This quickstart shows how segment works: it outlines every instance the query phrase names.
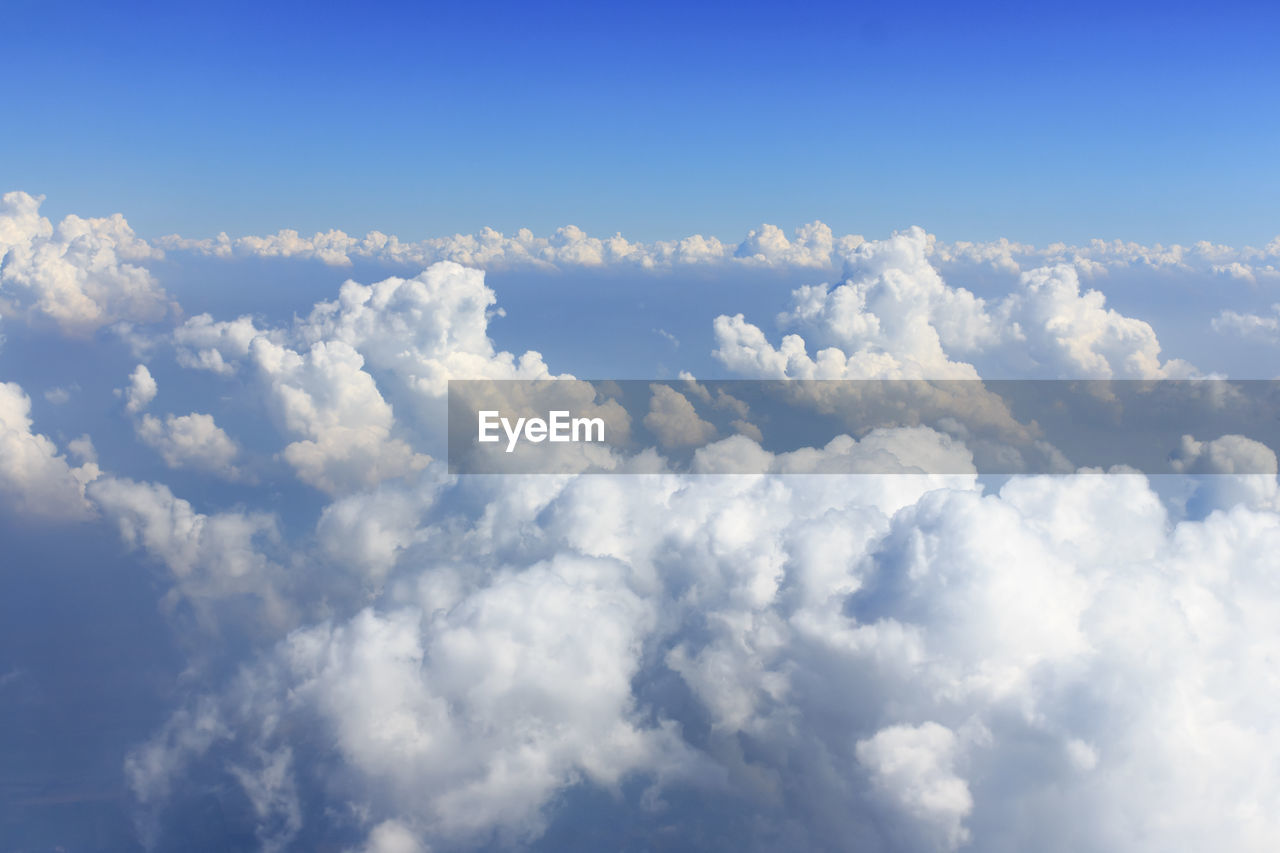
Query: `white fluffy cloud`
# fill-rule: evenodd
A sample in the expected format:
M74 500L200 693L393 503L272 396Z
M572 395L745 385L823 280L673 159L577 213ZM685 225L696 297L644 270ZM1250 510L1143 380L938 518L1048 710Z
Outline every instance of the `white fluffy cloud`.
M973 800L966 782L955 774L954 763L957 750L957 737L950 729L933 722L927 722L918 726L896 725L884 728L871 737L857 742L856 753L859 762L869 769L875 788L887 797L893 806L902 810L926 829L929 846L945 850L954 850L969 840L970 835L963 822L973 808Z
M22 192L9 192L0 197L0 316L37 317L54 322L66 333L83 336L101 327L121 320L148 321L162 318L168 309L166 294L142 263L160 256L161 252L135 236L120 213L107 218L66 217L56 228L38 212L42 200Z
M263 336L274 342L282 342L283 336L279 331L259 330L249 316L242 316L232 321L215 321L211 315L205 313L189 318L171 334L178 364L184 367L207 370L223 375L232 375L249 353L250 345L255 338Z
M1027 359L1026 373L1048 372L1051 376L1065 378L1177 378L1192 375L1195 369L1179 360L1160 361L1161 348L1154 331L1146 321L1126 316L1106 307L1104 294L1097 290L1081 291L1078 272L1073 266L1059 265L1025 272L1021 278L1022 289L1006 299L999 310L1012 334L1015 350L1008 358Z
M298 331L308 341L338 341L361 352L373 368L394 373L409 389L436 400L443 398L450 378L483 379L538 379L551 377L538 352L527 352L518 359L510 353L496 351L487 334L488 315L497 297L485 284L483 272L442 261L410 279L393 277L368 286L349 281L343 285L337 301L318 303Z
M769 344L763 332L740 316L716 318L717 356L734 372L772 378L834 379L839 378L978 378L973 366L952 360L945 349L971 350L995 336L982 302L962 288L949 288L928 262L929 237L916 228L885 241L862 243L851 258L845 282L833 290L824 285L802 287L793 294L793 309L779 319L785 325L804 329L812 342L821 347L813 358L807 353L807 340L798 334L787 334L778 350Z
M458 842L499 835L511 841L536 837L545 823L547 802L564 786L584 777L606 787L616 786L624 774L642 769L661 774L679 764L684 750L671 727L646 725L637 718L629 683L637 668L640 637L656 616L649 605L626 586L615 563L581 557L566 557L516 573L504 573L464 597L456 591L467 582L424 577L419 602L384 612L364 610L342 624L327 624L296 632L280 645L271 661L272 676L252 672L241 685L238 704L227 709L239 731L262 731L260 714L271 707L317 719L351 775L335 781L376 814L390 815L372 829L370 847L412 837L402 821L409 819L430 837ZM134 786L142 791L164 790L171 772L208 747L207 741L170 732L132 760Z
M115 393L124 398L126 412L142 416L135 421L135 431L139 439L158 452L168 467L200 470L230 479L239 479L243 473L232 464L239 454L239 447L215 422L211 415L199 413L177 416L168 413L163 419L144 411L158 395L158 384L145 364L138 364L130 375L130 383L123 389L117 389Z
M380 606L293 634L228 697L231 730L259 733L268 714L318 720L341 756L344 776L328 779L364 802L372 844L389 820L406 842L464 844L487 837L528 841L545 825L556 792L584 780L607 788L638 774L658 799L673 784L751 804L747 830L766 848L790 825L812 849L837 849L853 838L868 850L1035 849L1198 850L1211 840L1239 850L1269 850L1279 836L1280 777L1255 760L1280 745L1267 672L1276 649L1269 628L1280 611L1265 557L1280 543L1280 515L1236 504L1198 520L1175 521L1141 475L1017 478L984 497L970 478L580 477L520 488L516 479L483 488L489 504L469 525L441 521L423 532L430 549L400 548ZM290 745L274 734L245 736L233 756ZM653 687L675 677L695 705Z
M696 399L739 414L739 434L699 450L697 471L729 471L745 457L780 476L561 476L449 479L425 455L438 436L448 378L549 378L539 353L501 353L487 334L495 298L479 271L448 262L368 285L352 282L289 325L198 315L149 355L216 374L267 411L284 437L280 457L333 501L294 527L260 508L199 509L164 485L99 474L87 437L65 443L77 469L31 423L31 402L16 384L0 385L0 490L19 511L69 518L97 511L168 577L170 606L188 601L213 634L267 622L224 682L203 681L154 737L130 752L125 775L161 846L169 803L231 791L265 850L302 844L307 828L338 826L354 848L384 853L532 843L571 806L573 788L598 788L654 836L714 839L731 849L991 850L1272 851L1280 841L1280 771L1263 758L1280 750L1275 628L1280 612L1272 556L1280 546L1274 452L1241 436L1187 436L1175 457L1193 492L1176 495L1138 475L1016 478L985 488L971 472L973 447L927 429L885 431L773 456L748 437L750 412L732 400ZM916 228L880 242L840 237L818 222L790 235L764 225L736 246L705 238L644 245L565 228L548 238L491 233L414 245L383 235L218 239L196 250L317 258L331 264L361 256L421 265L444 257L470 266L752 264L844 271L839 283L796 290L778 344L741 314L716 321L720 359L737 373L773 377L973 377L992 368L1018 376L1177 376L1191 367L1164 357L1150 325L1115 311L1089 282L1117 267L1214 270L1223 284L1264 280L1280 252L1211 246L943 244ZM73 331L132 314L146 256L121 221L72 220L56 235L20 197L1 227L19 278L0 281L8 310L52 318ZM140 364L122 395L138 433L172 465L228 470L238 450L210 415L148 415L156 382ZM908 451L957 476L805 476L817 467L907 457ZM673 439L704 432L690 396L659 395L650 426ZM985 265L1016 281L1011 292L983 299L951 273ZM1016 428L996 410L985 423L994 433ZM72 280L92 305L48 283ZM245 604L237 623L220 607Z
M261 337L253 341L250 355L267 390L268 401L286 432L300 437L283 449L282 455L304 482L328 492L346 491L423 468L429 460L393 434L394 420L392 408L381 395L372 376L363 370L364 359L356 350L341 341L317 342L302 354Z
M138 364L129 376L129 384L126 388L117 390L117 394L124 397L126 410L131 413L138 413L145 409L154 399L158 392L158 385L147 367L143 364Z
M699 417L694 407L686 397L668 385L650 385L652 393L649 412L644 419L644 425L654 433L662 447L675 447L698 446L708 443L717 435L713 425Z
M449 378L550 378L540 354L529 351L519 357L496 350L487 334L488 313L496 299L481 272L443 261L409 279L394 277L369 285L346 281L336 300L317 303L309 315L289 328L261 329L247 315L231 321L217 321L207 314L191 318L174 332L173 340L180 365L230 376L249 364L269 408L286 436L295 439L281 453L303 481L329 493L346 493L423 469L430 457L410 444L400 423L407 413L412 423L423 427L434 452L442 452L443 402ZM393 391L404 406L398 414L383 392Z
M105 517L117 526L126 545L141 550L168 569L174 586L166 601L170 607L182 597L194 604L208 627L214 627L204 604L239 595L252 596L269 622L284 623L289 605L279 596L280 568L264 551L279 540L279 525L274 515L263 512L227 512L207 514L196 511L188 501L177 497L163 484L137 482L118 477L101 477L88 485L87 494Z
M232 464L240 452L238 446L215 422L210 414L193 413L182 416L167 415L162 419L146 413L137 425L137 435L159 453L170 468L188 468L210 472L229 479L238 479L243 473Z
M766 378L834 379L977 379L980 373L966 358L980 357L1015 375L1060 378L1154 378L1191 375L1193 367L1178 360L1162 361L1156 334L1149 324L1107 308L1103 294L1095 289L1082 292L1076 267L1064 265L1034 269L1021 275L1019 288L994 305L963 288L947 285L931 261L932 238L918 228L885 240L864 242L848 257L842 285L802 286L792 294L792 309L779 317L781 325L801 332L786 334L776 348L764 332L741 314L716 318L717 359L736 374Z
M382 582L409 548L427 540L427 532L423 517L431 507L444 483L439 470L427 469L417 483L385 484L379 488L342 497L329 504L322 512L316 528L316 538L321 551L328 559L376 584Z
M84 485L98 476L99 470L92 456L91 445L81 442L83 464L73 468L48 437L32 431L31 400L17 383L0 383L0 493L8 508L24 515L49 519L76 519L88 517L92 509L84 497Z

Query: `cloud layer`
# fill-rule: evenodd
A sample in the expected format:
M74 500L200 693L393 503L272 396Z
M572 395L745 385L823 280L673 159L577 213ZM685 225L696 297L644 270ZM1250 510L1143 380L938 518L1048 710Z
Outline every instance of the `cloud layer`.
M590 236L575 226L565 226L542 238L523 228L510 237L490 228L476 234L408 241L376 231L359 238L334 229L307 237L288 229L269 235L232 238L223 232L213 239L189 239L173 235L156 240L157 248L223 257L243 256L314 259L333 266L345 266L361 258L417 268L445 260L481 269L520 267L619 267L655 270L696 265L712 265L837 270L869 240L858 234L836 235L830 226L817 220L797 228L789 235L777 225L761 224L736 243L701 235L648 243L629 240L619 233L605 238ZM1087 276L1105 275L1109 270L1136 268L1163 271L1200 271L1222 280L1253 284L1280 279L1280 236L1260 248L1227 246L1203 241L1190 245L1152 245L1096 239L1084 245L1052 244L1042 247L1002 239L988 242L946 242L929 235L925 249L932 263L944 268L985 268L1014 274L1040 266L1071 265Z
M726 309L707 315L719 363L733 375L783 378L1176 377L1197 369L1165 352L1152 324L1104 296L1105 272L1124 265L1167 271L1192 268L1248 287L1269 281L1279 248L944 245L918 228L868 242L813 223L791 236L765 225L734 246L703 237L653 245L592 238L568 227L549 238L491 233L412 245L384 235L160 241L166 251L312 258L338 265L358 257L420 267L368 283L350 281L281 322L245 311L179 317L145 265L159 250L134 236L123 219L44 221L32 196L8 194L0 224L0 314L30 325L23 347L126 322L141 354L106 335L94 341L113 380L96 390L86 374L0 383L0 506L8 518L38 518L58 536L108 529L162 587L160 606L181 635L189 671L165 696L164 724L128 749L122 769L142 841L172 848L213 800L229 835L271 851L319 846L384 852L550 845L603 832L599 848L682 844L711 849L1272 851L1280 841L1280 773L1265 758L1280 748L1275 670L1280 596L1270 558L1280 545L1277 478L1230 473L1276 469L1273 450L1241 436L1188 435L1175 454L1185 478L1095 473L982 482L974 475L804 476L818 458L888 453L908 442L965 464L971 448L925 429L886 431L774 457L742 401L701 389L657 394L644 420L667 447L718 438L699 452L700 476L674 476L655 453L612 459L628 476L449 477L441 466L449 378L542 379L568 375L535 350L504 352L490 335L498 298L478 266L778 265L809 272L772 319ZM1007 289L983 293L954 279L957 268L992 270ZM1221 308L1218 327L1267 329L1267 317ZM107 401L91 440L66 411ZM702 402L731 416L733 434L719 435L692 405ZM720 476L748 456L769 476Z

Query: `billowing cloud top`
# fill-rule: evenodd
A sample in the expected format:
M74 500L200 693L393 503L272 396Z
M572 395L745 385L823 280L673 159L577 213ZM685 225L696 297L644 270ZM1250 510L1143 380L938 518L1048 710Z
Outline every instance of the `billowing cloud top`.
M1270 557L1280 545L1275 450L1244 435L1189 434L1167 449L1183 477L1153 478L1121 472L983 480L965 468L948 475L806 477L819 457L870 453L907 441L963 461L982 435L917 429L849 437L786 455L765 450L758 410L689 378L685 392L656 391L637 421L672 448L710 440L694 474L674 474L660 451L611 459L626 476L449 477L442 466L449 379L547 379L592 371L593 357L558 346L585 309L543 282L564 317L527 333L541 348L503 347L495 322L503 266L620 267L669 277L691 262L726 272L773 266L801 276L764 314L724 286L700 309L708 363L743 378L1167 378L1210 374L1212 353L1162 345L1166 322L1102 292L1121 268L1245 289L1269 286L1280 248L943 244L916 228L879 240L836 236L819 223L791 235L765 225L734 246L703 237L647 245L563 229L549 238L494 233L409 244L385 235L141 241L121 218L46 221L32 196L9 193L0 222L0 312L10 333L0 394L0 519L39 554L80 539L98 560L145 574L164 622L145 643L173 648L174 670L144 697L151 731L109 744L128 828L117 846L180 847L196 828L216 846L384 851L691 846L698 849L1272 851L1280 841L1276 660L1280 598ZM271 292L295 300L286 315L268 316L245 292L279 286L262 267L202 260L228 277L264 276L227 297L230 309L181 313L171 299L221 305L181 287L190 252L398 264L370 283L348 281L320 293ZM1174 326L1177 340L1268 327L1265 306L1228 298ZM0 689L39 703L64 694L21 691L39 657L0 660ZM99 643L91 613L88 627L66 624L63 645ZM725 475L744 459L763 460L770 475ZM93 685L78 680L67 701L94 704Z

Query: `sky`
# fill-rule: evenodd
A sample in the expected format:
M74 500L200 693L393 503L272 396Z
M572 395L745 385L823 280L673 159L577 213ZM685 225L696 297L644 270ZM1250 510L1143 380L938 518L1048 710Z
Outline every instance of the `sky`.
M0 148L0 849L19 851L686 851L1270 853L1280 847L1279 622L1280 472L1270 416L1280 373L1280 213L1277 208L1276 11L1265 6L955 4L762 6L51 4L0 3L0 42L9 65ZM557 473L450 473L449 384L467 379L516 412L547 393L633 439L606 446L544 444ZM1086 403L1025 409L1000 401L995 380L1012 380L1036 402L1067 386ZM886 390L888 422L867 429L867 380Z
M376 229L413 238L529 227L541 234L570 223L598 236L668 239L695 233L730 238L765 220L790 228L820 218L841 232L880 236L916 224L951 240L1192 242L1261 243L1276 235L1276 117L1262 94L1276 87L1276 12L1271 4L976 4L921 3L903 7L820 3L784 10L764 5L388 4L133 4L124 8L69 2L52 15L43 3L6 3L5 50L22 83L10 89L0 156L5 182L47 194L54 212L105 215L126 206L139 234L191 236L337 228L356 233Z

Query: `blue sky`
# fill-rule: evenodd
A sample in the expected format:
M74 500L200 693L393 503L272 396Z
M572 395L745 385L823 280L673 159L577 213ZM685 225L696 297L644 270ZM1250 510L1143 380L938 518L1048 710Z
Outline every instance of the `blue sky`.
M656 240L700 233L735 239L764 220L789 228L819 218L839 232L879 236L916 223L947 239L1085 240L1098 237L1169 243L1200 240L1259 245L1280 232L1277 116L1266 96L1280 85L1275 39L1279 17L1271 4L959 4L762 6L503 4L138 4L125 8L97 4L12 2L5 5L4 50L19 82L6 95L0 183L48 195L52 214L125 212L142 236L264 233L282 228L380 230L413 239L495 227L505 232L575 224L594 234Z

